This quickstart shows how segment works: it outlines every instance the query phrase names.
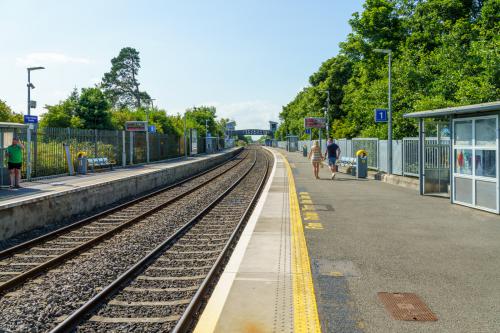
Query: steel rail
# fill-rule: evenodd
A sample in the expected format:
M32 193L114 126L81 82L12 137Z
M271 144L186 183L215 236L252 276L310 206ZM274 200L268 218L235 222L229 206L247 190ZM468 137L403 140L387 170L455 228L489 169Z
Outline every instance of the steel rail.
M85 218L63 227L38 237L8 248L0 252L0 260L4 259L14 254L38 244L44 241L57 237L59 234L64 233L78 227L89 223L106 215L111 214L145 200L166 191L202 176L205 174L215 170L232 161L242 154L243 150L236 155L224 163L213 167L170 185L153 191L137 198L93 215Z
M228 169L204 182L156 206L149 210L148 210L125 221L116 227L105 232L65 252L58 256L14 277L4 282L0 282L0 294L4 293L9 290L22 284L46 270L62 264L68 259L73 257L79 253L112 236L124 229L152 214L181 199L191 193L213 181L228 172L241 163L245 159L242 159ZM168 187L171 188L173 185Z
M257 160L257 153L255 153L255 159L249 169L241 175L236 181L221 194L201 210L198 214L177 230L167 239L160 244L132 266L127 271L123 273L115 280L103 289L91 299L70 315L63 321L50 331L50 333L70 332L79 324L81 320L99 307L110 296L121 290L124 283L134 278L160 256L164 250L171 246L177 240L201 218L205 215L233 190L250 172L256 164Z
M238 234L247 219L253 211L253 207L259 198L261 192L266 182L267 177L269 173L269 159L266 154L266 171L260 182L258 188L244 212L237 225L216 261L205 278L186 309L174 328L171 332L174 333L179 333L188 332L193 324L195 323L197 313L203 304L204 297L208 295L210 286L216 281L218 272L222 267L225 258L232 253L231 247L237 239Z

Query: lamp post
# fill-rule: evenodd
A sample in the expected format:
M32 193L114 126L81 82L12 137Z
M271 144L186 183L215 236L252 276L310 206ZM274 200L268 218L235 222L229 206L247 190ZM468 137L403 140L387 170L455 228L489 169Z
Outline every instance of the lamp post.
M187 129L187 123L186 119L187 115L187 110L185 110L184 115L184 143L185 157L186 159L188 155L187 148L187 139L186 135Z
M30 75L31 71L45 69L45 67L37 66L39 67L29 67L27 68L28 80L27 87L28 91L27 104L27 114L30 115L31 113L31 99L30 97L31 89L33 89L36 87L31 83L30 79Z
M27 70L28 77L27 88L27 115L30 116L31 114L32 103L31 102L31 89L34 89L35 87L31 82L30 77L31 71L46 69L44 68L46 67L38 66L36 67L28 67ZM28 181L31 180L32 165L31 160L31 128L28 128L27 133L27 145L26 149L27 155L27 159L26 163L27 167L27 177ZM34 149L34 165L37 166L37 143L36 132L35 130Z
M392 54L392 50L388 49L374 49L374 52L388 54L388 174L392 174L393 167L392 154L392 97L391 74L391 68Z
M149 108L146 108L146 125L147 123L146 130L146 147L147 145L146 153L146 157L147 163L150 163L150 154L149 135ZM153 107L153 101L156 99L150 99L149 101L151 106L151 110Z
M324 113L324 115L326 122L326 138L328 141L329 137L329 107L330 95L330 91L328 90L321 91L327 93L326 106Z

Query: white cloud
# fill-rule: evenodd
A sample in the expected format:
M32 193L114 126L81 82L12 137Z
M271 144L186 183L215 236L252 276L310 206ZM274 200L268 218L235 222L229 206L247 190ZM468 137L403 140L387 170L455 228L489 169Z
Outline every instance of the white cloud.
M89 64L90 60L86 58L80 57L73 57L62 53L48 52L38 52L36 53L31 53L23 57L16 58L16 64L19 66L42 66L48 64Z
M227 103L229 104L215 102L203 103L201 105L215 106L217 109L217 116L220 118L229 118L236 121L237 129L269 129L269 121L278 121L279 112L281 111L281 106L270 102L264 101L256 100L254 101L248 101L233 103Z

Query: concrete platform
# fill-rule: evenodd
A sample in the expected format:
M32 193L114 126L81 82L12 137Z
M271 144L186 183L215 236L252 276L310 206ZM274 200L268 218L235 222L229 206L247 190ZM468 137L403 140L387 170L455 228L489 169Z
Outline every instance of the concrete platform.
M118 169L85 175L75 176L68 176L33 182L25 182L21 184L24 188L18 190L0 189L0 241L34 228L69 219L77 215L86 214L107 206L116 202L175 182L210 168L234 156L241 148L233 148L219 153L157 163Z
M320 180L314 179L310 162L299 154L282 152L290 162L301 202L301 209L313 275L320 320L323 332L408 332L499 333L500 327L500 219L498 215L450 204L449 199L421 196L415 190L389 184L375 180L360 180L340 173L332 182L328 168L320 169ZM416 293L438 317L438 322L408 322L394 320L379 301L377 292L407 292Z
M282 156L275 153L275 164L268 183L243 233L195 330L196 333L217 332L319 332L319 324L311 272L293 177L289 177L291 170Z
M370 332L391 333L409 332L500 333L500 219L497 215L450 204L448 199L421 196L414 190L374 180L360 180L341 173L332 181L327 168L321 168L319 180L314 179L310 162L300 155L276 149L277 162L270 182L242 236L196 328L197 333L220 332ZM402 321L394 320L377 298L377 292L415 292L439 319L433 322ZM287 164L278 154L284 154L288 159L292 177L288 177Z

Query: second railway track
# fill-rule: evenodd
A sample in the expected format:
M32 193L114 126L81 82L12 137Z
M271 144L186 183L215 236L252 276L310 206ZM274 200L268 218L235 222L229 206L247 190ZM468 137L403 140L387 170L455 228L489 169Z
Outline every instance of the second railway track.
M52 333L70 331L75 328L80 332L105 332L109 331L132 332L140 331L161 332L184 332L194 323L198 310L210 284L216 279L218 271L229 252L264 183L270 166L266 153L255 151L255 161L252 167L242 175L223 193L200 211L198 215L177 230L177 232L140 260L128 271L123 274L54 329Z
M234 166L226 165L230 171L218 177L216 181L210 182L210 186L203 186L163 209L159 209L135 224L125 229L108 239L68 260L56 269L52 269L35 279L26 283L15 291L6 294L0 298L0 330L11 331L45 331L49 330L88 300L97 294L102 289L165 239L174 234L176 230L197 215L201 208L221 195L240 176L250 168L251 156L241 156L232 162ZM3 266L7 266L8 260L3 259ZM24 259L28 257L17 256ZM243 155L249 155L248 151Z
M0 294L20 285L45 270L63 263L70 258L114 235L146 217L202 187L234 168L244 159L239 156L222 165L211 169L167 187L141 197L124 204L84 219L73 224L54 231L48 234L0 252Z

